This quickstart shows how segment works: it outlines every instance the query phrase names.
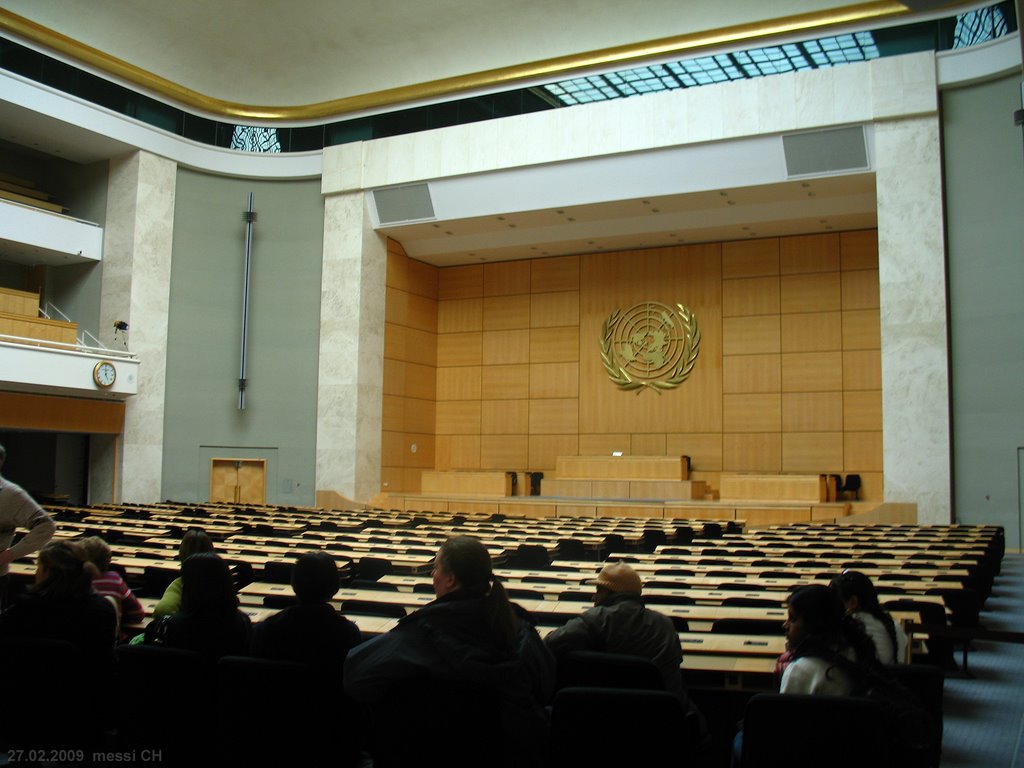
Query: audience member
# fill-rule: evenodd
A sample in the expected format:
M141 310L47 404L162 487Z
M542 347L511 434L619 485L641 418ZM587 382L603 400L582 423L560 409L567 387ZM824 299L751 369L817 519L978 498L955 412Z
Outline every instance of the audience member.
M41 549L53 536L55 529L54 522L23 488L0 475L0 608L5 604L7 587L6 576L10 563L14 560ZM27 529L28 533L12 546L15 530L19 528ZM6 449L0 444L0 471L6 461Z
M850 695L855 683L848 671L849 662L868 665L878 665L873 645L860 624L844 614L844 608L835 592L828 587L813 585L799 588L790 595L788 602L788 619L785 624L787 643L792 659L783 672L780 688L781 693Z
M193 527L186 531L180 543L178 558L182 563L192 555L201 553L214 552L214 546L212 540L201 528ZM153 608L152 615L158 617L175 613L180 610L182 595L182 580L180 575L168 585L159 601Z
M305 553L298 558L290 580L298 602L257 624L253 628L252 654L260 657L306 663L325 670L339 679L348 650L361 642L361 635L357 626L340 614L329 602L339 588L340 580L337 567L333 559L325 553Z
M100 596L113 598L120 607L119 613L121 625L139 625L146 615L143 607L119 573L110 569L111 549L103 539L97 536L90 536L76 542L86 561L96 568L96 572L92 579L92 588Z
M213 659L226 655L245 655L249 649L251 625L248 616L239 610L235 587L227 564L215 553L201 553L189 556L182 565L182 597L181 608L177 613L160 617L152 622L146 629L145 642L198 651Z
M847 613L862 624L867 635L873 642L878 660L883 664L903 663L906 658L907 638L903 629L880 605L877 592L871 580L861 572L847 570L832 580L831 586L843 604Z
M497 710L491 747L498 765L535 765L543 762L546 740L546 720L542 707L551 699L554 682L554 661L535 630L526 611L511 603L492 570L490 556L481 542L470 536L458 536L448 539L438 550L432 576L436 600L400 620L396 628L351 650L344 666L344 690L359 703L386 706L377 713L385 719L389 699L405 684L432 682L454 686L474 686L486 693ZM476 700L466 702L467 707L478 706Z
M39 551L34 584L0 615L0 637L31 637L68 641L80 650L87 665L99 674L112 668L115 637L116 615L113 605L93 592L91 585L92 575L79 548L70 542L60 541L47 544Z
M557 658L572 650L587 650L634 655L650 659L659 670L666 690L682 699L685 709L694 720L691 736L694 747L698 747L708 734L704 719L686 693L681 667L683 655L678 633L670 618L646 607L642 598L642 582L636 571L624 561L605 565L597 577L589 582L595 585L594 606L544 637L546 644Z

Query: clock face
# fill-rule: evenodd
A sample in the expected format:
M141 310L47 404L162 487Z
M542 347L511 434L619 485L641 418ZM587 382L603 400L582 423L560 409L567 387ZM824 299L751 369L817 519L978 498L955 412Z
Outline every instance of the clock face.
M116 379L116 370L113 364L107 361L100 361L95 367L93 373L93 379L97 386L104 388L108 388L113 385Z

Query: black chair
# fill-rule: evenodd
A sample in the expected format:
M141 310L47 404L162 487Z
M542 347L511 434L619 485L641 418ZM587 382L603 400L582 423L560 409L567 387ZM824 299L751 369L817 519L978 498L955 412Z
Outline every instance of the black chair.
M888 736L888 725L883 711L876 702L854 697L836 697L820 695L772 694L760 693L751 698L747 705L743 720L741 764L745 768L862 768L896 768L896 753Z
M545 569L549 568L551 564L551 560L547 550L543 545L535 544L520 544L514 553L507 560L506 567L512 568L531 569Z
M586 548L581 540L570 538L558 540L557 558L564 560L582 560L587 559Z
M721 606L750 607L758 607L777 608L782 605L784 598L777 600L773 600L765 598L756 598L737 596L725 597L721 602Z
M679 698L665 691L610 688L571 687L560 690L556 695L551 709L551 743L549 765L588 768L620 768L624 766L644 766L650 768L686 766L691 751L683 705ZM608 722L611 715L614 719L616 733L633 734L632 738L595 738L595 729ZM645 734L660 734L656 738Z
M368 740L374 768L407 768L411 766L444 766L448 768L477 768L486 761L481 756L495 755L495 724L502 722L498 700L493 691L482 685L425 679L418 679L396 686L384 700L373 706L370 712ZM539 762L543 755L543 726L539 722L537 733L530 733L521 728L506 737L503 747L514 741L521 752L535 752L537 760L525 760L523 764ZM459 723L457 738L439 738L439 734L450 732L453 723ZM401 724L401 733L396 733L396 724ZM499 765L520 764L510 762Z
M294 566L294 562L279 562L269 561L264 564L261 579L264 582L283 584L290 584Z
M558 658L558 688L573 687L589 687L664 690L664 680L654 663L649 659L632 655L579 650L568 652Z
M920 618L920 623L947 626L945 609L939 604L914 600L912 597L900 597L896 599L884 599L880 601L884 609L888 611L898 611L917 612ZM954 643L947 637L929 636L926 642L926 659L927 663L945 670L958 670L954 655Z
M72 748L77 749L100 745L103 729L97 713L90 707L61 706L62 698L77 691L102 690L99 685L109 685L110 668L102 672L87 668L79 649L68 641L33 638L6 638L0 641L0 659L4 660L3 684L13 697L6 704L0 723L0 748Z
M376 581L382 576L392 573L392 567L390 561L383 558L367 556L360 558L354 572L353 577L366 581Z
M641 535L640 551L647 553L652 553L659 547L667 543L667 537L663 529L645 529Z
M566 590L561 592L559 595L559 601L576 601L588 603L593 601L593 592L575 591Z
M341 607L341 612L345 614L357 614L393 618L403 618L407 612L405 607L399 604L376 602L370 600L354 599L342 600Z
M649 595L645 597L645 603L652 605L666 605L687 606L696 604L696 599L687 595Z
M171 567L156 566L151 565L144 567L143 581L143 585L140 591L140 596L151 597L157 598L161 597L169 584L180 575L180 570L177 566Z
M262 602L264 608L281 609L288 608L298 604L298 598L293 595L265 595Z
M780 636L784 634L783 625L781 621L770 619L724 618L719 618L712 623L712 633L744 635Z
M214 664L199 653L181 649L148 645L121 645L116 649L118 694L116 698L118 731L118 745L124 748L160 750L164 760L171 764L206 761L210 756L210 744L216 743L218 737L217 716L217 688Z
M859 495L861 487L861 478L859 474L848 474L841 487L837 487L837 500L844 499L848 499L859 500Z
M539 591L516 587L506 587L505 591L509 598L527 600L544 600L544 593Z
M326 764L353 765L358 751L354 734L346 732L353 721L347 714L344 699L336 694L342 681L326 679L322 673L307 665L293 662L233 656L225 656L217 662L217 674L219 729L216 742L223 765L315 765Z
M943 707L945 674L941 668L926 664L896 664L886 667L887 674L917 697L930 717L933 729L930 741L934 746L930 749L925 749L912 756L911 764L923 768L938 768L941 757L941 743L944 726L944 711Z

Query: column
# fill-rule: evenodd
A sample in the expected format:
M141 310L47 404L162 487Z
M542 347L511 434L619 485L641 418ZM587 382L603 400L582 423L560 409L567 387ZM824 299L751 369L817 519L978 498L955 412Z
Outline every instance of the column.
M111 160L108 184L107 216L105 229L100 314L100 336L104 344L114 347L113 326L117 319L128 323L129 350L140 357L139 393L127 400L124 430L120 453L120 494L114 489L114 497L122 501L149 503L161 500L164 406L170 275L176 176L176 163L142 151Z
M367 501L380 492L380 469L383 378L383 352L386 264L386 241L372 229L362 190L327 196L325 203L324 251L323 255L317 416L316 491L333 491L354 500Z

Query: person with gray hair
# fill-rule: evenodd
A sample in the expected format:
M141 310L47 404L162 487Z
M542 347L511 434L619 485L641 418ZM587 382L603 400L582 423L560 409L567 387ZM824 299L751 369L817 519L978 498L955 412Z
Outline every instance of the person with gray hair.
M55 523L23 488L0 475L0 577L5 577L10 563L14 560L39 550L50 541L55 531ZM29 531L13 546L15 531L19 528ZM6 457L6 449L0 444L0 470L2 470Z

